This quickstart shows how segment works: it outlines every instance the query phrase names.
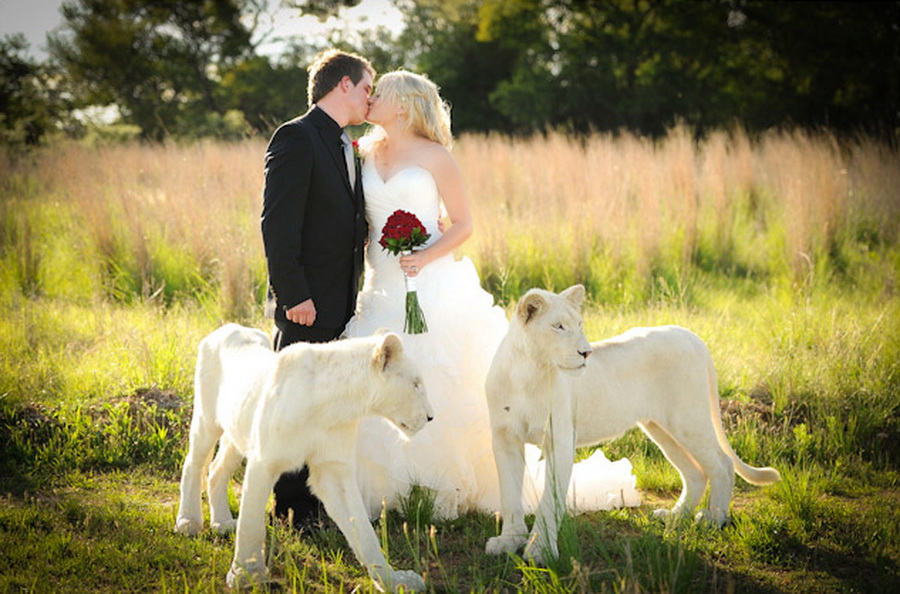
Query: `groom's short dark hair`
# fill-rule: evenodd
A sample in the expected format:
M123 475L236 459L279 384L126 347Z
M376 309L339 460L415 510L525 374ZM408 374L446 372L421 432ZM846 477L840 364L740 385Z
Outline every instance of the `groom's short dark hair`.
M375 71L369 61L359 55L338 50L330 49L319 53L309 67L308 94L308 101L310 105L316 103L336 87L345 76L349 76L354 85L359 83L367 70L374 79Z

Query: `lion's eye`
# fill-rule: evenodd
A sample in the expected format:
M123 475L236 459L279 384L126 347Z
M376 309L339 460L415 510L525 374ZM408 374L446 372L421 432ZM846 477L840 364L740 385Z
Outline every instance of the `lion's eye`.
M554 330L563 331L565 330L565 328L562 323L557 323L553 325Z

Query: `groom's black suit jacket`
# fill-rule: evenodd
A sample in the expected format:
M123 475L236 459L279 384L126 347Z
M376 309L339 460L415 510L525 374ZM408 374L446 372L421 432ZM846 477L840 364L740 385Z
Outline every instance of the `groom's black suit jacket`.
M305 114L281 125L272 136L265 155L265 180L261 222L269 279L267 310L279 328L294 324L285 318L285 311L311 297L318 313L313 328L341 330L354 312L360 276L363 268L364 245L367 233L360 171L357 161L355 189L351 188L340 140L342 129L330 116L318 107L314 107Z

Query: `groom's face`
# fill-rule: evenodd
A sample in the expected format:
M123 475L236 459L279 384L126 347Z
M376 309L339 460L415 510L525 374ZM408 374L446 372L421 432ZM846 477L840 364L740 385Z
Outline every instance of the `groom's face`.
M369 103L368 120L370 123L378 125L385 117L391 106L384 99L376 89L375 94L371 96Z
M364 123L368 114L369 102L369 97L373 88L373 82L372 77L369 72L364 71L363 76L357 84L353 84L349 77L345 77L344 83L348 85L346 99L349 109L350 118L348 123L351 125L356 125Z

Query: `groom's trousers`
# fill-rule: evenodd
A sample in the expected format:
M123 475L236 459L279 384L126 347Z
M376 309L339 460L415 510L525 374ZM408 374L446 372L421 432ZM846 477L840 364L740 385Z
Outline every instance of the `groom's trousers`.
M309 476L308 468L304 465L300 470L281 474L274 487L276 517L288 519L293 509L293 526L298 529L310 529L327 516L319 499L312 494L307 483ZM320 343L329 342L338 338L343 329L325 329L303 326L288 322L284 325L277 324L273 339L274 350L278 351L296 342Z

